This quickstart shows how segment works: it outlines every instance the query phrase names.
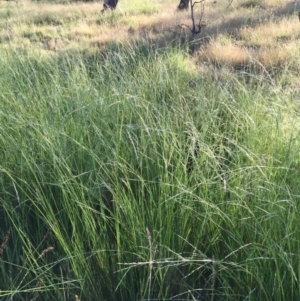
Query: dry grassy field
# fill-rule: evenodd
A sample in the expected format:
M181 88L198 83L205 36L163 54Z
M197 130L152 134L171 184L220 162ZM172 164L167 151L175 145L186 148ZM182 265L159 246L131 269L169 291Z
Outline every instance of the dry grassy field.
M89 52L94 52L112 42L120 42L131 43L141 39L146 40L158 47L172 44L177 45L183 41L189 41L191 37L190 31L187 26L191 26L190 11L176 12L177 1L172 0L120 1L116 11L101 14L102 2L45 3L20 0L19 2L1 1L0 6L0 46L26 49L34 51L63 52L70 50L85 50ZM300 3L282 0L248 0L220 1L206 0L205 7L202 32L195 37L194 57L196 60L238 66L253 63L261 64L267 69L278 66L283 63L293 64L299 56L299 50L300 24L298 16L300 9ZM195 9L196 18L200 14L199 9L196 4Z

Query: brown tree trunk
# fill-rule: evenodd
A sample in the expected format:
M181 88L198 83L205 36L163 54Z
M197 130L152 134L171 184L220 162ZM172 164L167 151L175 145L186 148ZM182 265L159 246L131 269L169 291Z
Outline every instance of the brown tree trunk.
M115 9L117 5L118 1L119 0L105 0L103 6L103 8L104 10L109 9Z
M180 2L178 6L178 10L187 10L189 6L189 1L191 0L180 0Z

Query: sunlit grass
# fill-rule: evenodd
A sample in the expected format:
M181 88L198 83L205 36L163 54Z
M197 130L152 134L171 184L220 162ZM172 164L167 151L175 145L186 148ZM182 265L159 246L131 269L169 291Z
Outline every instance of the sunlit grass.
M224 36L220 35L203 48L199 53L199 59L202 61L208 61L214 64L225 64L236 67L241 66L245 66L249 64L251 55L247 49L235 42L235 40L228 36Z
M57 4L26 2L0 2L0 67L0 298L4 300L79 300L83 301L174 300L221 301L225 300L280 301L298 301L300 297L299 280L300 274L299 259L299 137L299 32L292 27L299 24L295 11L282 1L240 1L216 3L207 0L202 34L193 38L186 25L190 25L189 12L176 12L176 0L155 1L121 0L115 12L100 13L102 2Z
M5 247L0 263L2 279L1 292L3 300L35 298L36 294L42 298L64 300L78 295L83 300L133 300L137 298L167 300L185 298L219 300L235 298L239 300L298 300L298 245L299 213L297 208L299 168L299 129L297 121L297 96L287 84L293 76L293 66L286 65L285 73L275 78L265 70L256 73L234 74L229 71L211 78L200 73L189 56L182 51L169 49L157 51L146 44L138 43L133 46L112 46L105 55L83 56L75 52L59 57L40 52L34 54L2 51L0 72L1 118L0 136L1 140L1 238L12 227L12 235Z
M188 28L191 24L190 13L176 11L177 0L155 1L120 1L116 11L100 14L102 3L85 3L77 2L61 4L36 3L23 0L17 5L13 3L3 3L0 13L3 17L1 20L3 29L0 34L1 47L11 47L25 49L37 49L62 52L67 51L72 47L83 50L106 47L110 42L134 42L143 39L148 39L158 47L169 45L179 44L183 41L191 41L191 34ZM299 31L298 27L297 6L292 6L281 1L257 1L260 5L250 5L242 1L216 3L212 1L206 1L205 12L203 19L206 25L199 36L199 42L194 45L192 51L199 50L204 52L198 58L203 57L203 61L224 62L237 66L257 60L268 68L277 66L283 62L294 62L293 57L297 55ZM196 19L201 13L196 4L195 9ZM226 39L232 41L226 45L220 41ZM271 48L273 55L267 56ZM55 42L57 47L52 47Z
M293 18L289 17L271 21L252 27L243 27L239 32L238 37L250 45L260 47L273 47L278 44L283 45L287 42L294 41L295 45L296 40L300 35L300 31L299 26L296 26L297 19L294 16Z

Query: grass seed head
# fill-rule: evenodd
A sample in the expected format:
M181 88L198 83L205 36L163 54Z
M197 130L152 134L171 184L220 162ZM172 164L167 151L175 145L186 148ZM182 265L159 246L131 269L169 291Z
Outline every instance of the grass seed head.
M79 295L75 295L75 301L81 301L78 296Z
M54 247L48 247L47 249L43 250L41 254L39 255L42 257L48 252L54 250Z
M10 234L12 229L10 227L8 231L7 231L3 241L0 247L0 254L1 256L3 252L8 241L10 237Z

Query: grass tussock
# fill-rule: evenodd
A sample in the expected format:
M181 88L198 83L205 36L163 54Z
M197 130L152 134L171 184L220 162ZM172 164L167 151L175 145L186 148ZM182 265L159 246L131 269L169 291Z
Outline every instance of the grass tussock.
M198 57L200 61L208 61L215 65L222 64L227 64L236 67L244 65L244 66L250 64L251 55L248 50L244 47L242 47L233 41L233 39L227 36L223 36L219 35L218 38L212 41L205 46L203 48L199 53Z
M0 3L2 29L0 33L0 183L0 294L1 300L74 300L78 301L103 300L117 301L138 300L211 300L296 301L300 300L299 277L299 154L299 50L297 29L293 30L296 14L282 1L251 1L218 4L208 0L205 12L206 26L198 37L192 37L185 24L190 24L189 13L175 11L177 1L131 1L123 0L115 11L99 15L100 3Z
M271 79L265 74L249 74L249 79L230 73L224 74L216 80L202 76L185 53L169 49L163 52L149 49L147 43L116 48L102 56L34 56L2 51L1 69L1 152L4 156L1 165L1 227L7 228L11 224L15 234L6 246L1 263L3 278L1 295L4 300L43 296L60 300L79 294L83 300L99 299L122 300L134 299L138 295L149 300L154 298L163 300L193 297L197 300L212 298L220 301L225 296L236 296L240 300L250 297L254 300L297 300L299 293L296 280L298 267L297 259L298 197L299 134L296 127L297 106L290 94L277 88L285 82L284 78ZM9 269L13 270L14 278L10 277Z

